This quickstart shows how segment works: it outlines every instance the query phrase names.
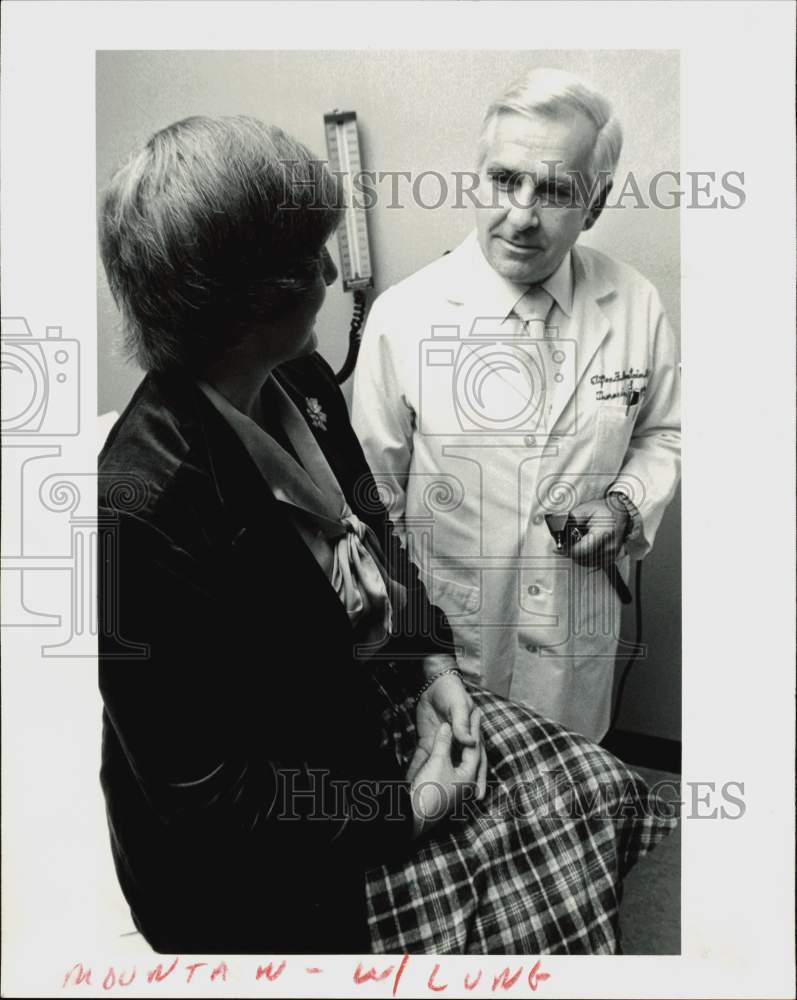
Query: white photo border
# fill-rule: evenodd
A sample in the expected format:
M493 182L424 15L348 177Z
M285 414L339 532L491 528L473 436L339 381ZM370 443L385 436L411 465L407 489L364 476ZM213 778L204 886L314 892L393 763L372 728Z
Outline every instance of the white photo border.
M81 355L80 412L65 416L80 433L64 433L55 446L75 477L94 471L96 455L96 315L95 54L98 49L514 48L525 34L531 48L661 48L681 50L682 170L744 171L746 204L734 212L682 211L682 320L685 442L683 508L684 693L683 780L744 781L746 814L736 822L684 821L682 955L677 957L543 958L550 979L537 985L540 997L747 997L792 995L794 976L794 328L794 6L786 3L406 3L352 4L16 2L5 3L2 45L2 315L24 317L37 338L54 325ZM227 980L102 986L108 970L150 969L154 961L98 948L104 928L71 924L70 916L109 862L91 849L105 823L98 797L82 798L79 784L99 771L99 748L80 743L96 713L96 662L86 657L40 662L42 624L3 629L3 994L10 996L97 996L119 991L134 996L389 996L389 981L356 986L352 958L324 957L323 975L307 972L311 959L291 959L280 982L254 981L255 960L227 956ZM493 974L535 964L527 959L411 956L397 996L430 996L427 980L435 965L454 996L464 973L484 969L484 984L471 995L490 995ZM32 559L48 550L47 528L36 521L37 502L19 495ZM53 481L47 502L90 513L91 495L63 497ZM77 961L95 970L91 984L61 988L65 975ZM19 454L3 447L4 471L10 477ZM3 552L14 551L13 525L3 524ZM54 885L43 876L56 865L71 874ZM525 972L516 992L532 995ZM75 707L75 690L94 693Z

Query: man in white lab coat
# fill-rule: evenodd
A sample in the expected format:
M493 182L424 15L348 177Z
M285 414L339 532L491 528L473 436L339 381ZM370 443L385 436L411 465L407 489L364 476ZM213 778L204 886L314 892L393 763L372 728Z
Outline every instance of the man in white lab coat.
M480 143L477 229L456 249L382 294L374 303L365 332L355 378L353 421L392 516L428 584L432 601L446 611L459 647L459 666L488 687L598 741L608 730L613 672L620 627L620 604L606 569L646 556L678 482L680 464L679 377L675 343L656 289L635 270L596 251L575 246L579 234L593 226L601 213L622 143L621 129L606 100L569 73L536 69L514 84L487 111ZM545 515L571 513L561 550L556 547Z

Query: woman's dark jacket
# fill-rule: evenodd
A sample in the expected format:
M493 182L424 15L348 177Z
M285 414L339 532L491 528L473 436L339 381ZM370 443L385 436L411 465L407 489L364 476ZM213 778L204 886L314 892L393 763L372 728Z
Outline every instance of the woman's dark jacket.
M408 787L391 751L381 747L380 702L371 676L374 666L354 658L348 614L281 505L277 503L235 433L191 380L180 376L147 376L115 426L100 457L99 677L104 706L101 776L117 873L137 926L158 952L223 953L367 952L364 869L409 849L412 827ZM281 367L275 374L307 419L353 510L385 540L387 521L332 372L316 355ZM451 634L442 613L431 607L413 569L391 535L386 547L392 574L408 585L409 600L398 637L382 651L405 674L408 687L419 682L419 656L451 649Z

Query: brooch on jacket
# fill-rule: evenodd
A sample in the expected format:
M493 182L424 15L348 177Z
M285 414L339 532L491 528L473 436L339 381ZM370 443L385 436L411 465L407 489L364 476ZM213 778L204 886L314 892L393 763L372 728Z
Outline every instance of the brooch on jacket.
M327 416L317 399L313 397L306 397L306 411L309 422L315 427L322 430L326 430Z

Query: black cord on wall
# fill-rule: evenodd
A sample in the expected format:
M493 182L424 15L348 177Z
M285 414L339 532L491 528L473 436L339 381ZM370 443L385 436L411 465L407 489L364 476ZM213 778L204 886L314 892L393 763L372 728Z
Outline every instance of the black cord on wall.
M625 664L618 687L609 727L610 732L614 729L620 710L625 687L630 670L638 658L641 651L642 625L641 578L642 561L638 560L635 566L635 630L634 649Z
M341 369L336 375L337 382L342 385L353 374L356 363L362 335L360 331L363 325L366 309L366 295L364 289L356 289L353 293L353 312L349 334L349 343L347 356Z

